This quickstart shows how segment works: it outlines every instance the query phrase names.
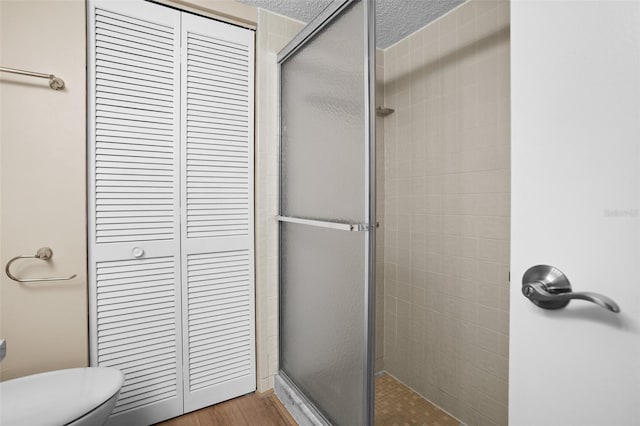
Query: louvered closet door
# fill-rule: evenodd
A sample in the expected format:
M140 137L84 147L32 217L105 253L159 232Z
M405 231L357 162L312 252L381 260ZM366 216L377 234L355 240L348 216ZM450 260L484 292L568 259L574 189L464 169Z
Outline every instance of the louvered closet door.
M91 307L91 365L118 367L125 375L125 383L108 424L144 425L182 414L183 410L181 337L179 203L179 90L180 12L139 0L89 2L89 171L90 299Z
M182 18L182 153L184 160L182 175L182 244L185 411L190 411L255 390L253 187L253 130L254 32L185 13Z

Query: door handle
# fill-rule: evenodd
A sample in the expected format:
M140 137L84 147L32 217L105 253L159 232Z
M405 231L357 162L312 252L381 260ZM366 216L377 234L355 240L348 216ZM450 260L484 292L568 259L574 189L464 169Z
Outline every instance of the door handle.
M546 265L538 265L530 268L525 272L522 282L522 293L526 297L533 303L538 306L545 309L560 309L565 307L573 299L585 300L596 304L614 313L619 313L620 309L617 303L608 297L597 293L589 292L573 292L571 285L567 277L558 269L552 266Z

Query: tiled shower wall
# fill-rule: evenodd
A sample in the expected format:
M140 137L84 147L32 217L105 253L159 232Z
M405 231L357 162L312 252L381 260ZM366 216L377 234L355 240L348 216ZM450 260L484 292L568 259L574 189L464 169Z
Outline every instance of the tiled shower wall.
M384 236L384 369L468 425L507 425L508 335L508 301L510 156L509 97L509 5L507 1L471 0L384 52L384 102L396 112L384 119L384 187L385 195L384 220L380 229Z

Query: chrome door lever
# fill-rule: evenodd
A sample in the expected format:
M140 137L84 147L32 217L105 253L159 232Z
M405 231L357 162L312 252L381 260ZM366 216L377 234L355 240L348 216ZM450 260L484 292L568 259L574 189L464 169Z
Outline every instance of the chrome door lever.
M565 307L571 300L576 299L589 301L610 311L615 313L619 313L620 309L617 303L608 297L597 293L589 292L573 292L571 285L567 277L559 270L553 266L543 265L538 265L528 269L523 276L522 285L522 293L526 297L533 303L538 306L545 309L560 309Z

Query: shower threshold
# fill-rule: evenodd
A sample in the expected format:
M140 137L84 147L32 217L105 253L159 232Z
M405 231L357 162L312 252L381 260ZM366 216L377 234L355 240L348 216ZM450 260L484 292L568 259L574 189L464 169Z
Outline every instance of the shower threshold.
M460 421L433 404L389 374L383 372L376 375L375 386L375 426L419 425L428 426L465 426ZM275 393L300 426L326 426L331 425L312 405L283 373L278 373L275 378Z

